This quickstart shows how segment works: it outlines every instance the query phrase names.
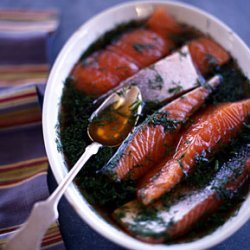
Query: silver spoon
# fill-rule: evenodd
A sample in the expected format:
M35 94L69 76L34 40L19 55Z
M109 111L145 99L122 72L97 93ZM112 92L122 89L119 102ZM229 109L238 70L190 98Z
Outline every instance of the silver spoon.
M35 203L28 219L9 240L5 245L5 249L10 250L33 250L40 249L40 245L44 235L49 227L58 217L58 213L57 206L62 196L69 185L91 156L97 153L102 146L114 147L122 143L122 142L132 130L135 125L142 110L142 100L141 93L138 87L132 86L126 89L123 89L109 96L103 103L91 116L87 131L90 138L93 142L88 146L86 147L85 151L73 167L61 182L53 193L44 201Z

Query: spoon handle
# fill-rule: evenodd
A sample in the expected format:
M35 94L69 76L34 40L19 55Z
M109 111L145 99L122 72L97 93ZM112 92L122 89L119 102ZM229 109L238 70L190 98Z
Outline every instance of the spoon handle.
M37 202L33 207L30 215L27 220L9 240L6 244L5 247L6 250L36 250L40 249L40 245L44 235L49 227L58 217L58 213L57 206L60 199L69 185L91 156L97 153L99 149L102 145L96 142L94 142L86 147L85 151L78 161L70 171L64 178L56 189L45 201Z

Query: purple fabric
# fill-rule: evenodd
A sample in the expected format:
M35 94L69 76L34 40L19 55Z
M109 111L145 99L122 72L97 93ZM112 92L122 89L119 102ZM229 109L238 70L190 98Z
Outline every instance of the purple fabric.
M3 32L5 33L0 32L0 65L7 64L42 64L47 62L47 47L46 49L47 42L46 38L49 35L43 32L31 33L30 32L24 33L11 33Z
M16 12L6 11L6 24L1 15L0 23L4 24L0 27L0 68L5 74L0 75L0 98L1 96L0 108L0 174L2 174L0 180L0 233L0 249L9 236L14 233L16 228L25 221L30 213L32 207L35 202L46 199L49 195L47 183L47 170L48 164L43 141L39 100L39 95L43 93L45 88L45 84L38 83L32 81L43 81L46 77L47 70L46 66L48 63L47 56L48 50L47 46L49 37L57 27L57 16L45 11L38 14L30 11L30 16L21 11ZM52 229L48 231L43 242L43 246L47 249L54 250L65 249L57 225L53 225ZM18 86L16 86L15 75L16 69L18 72ZM44 32L34 30L34 27L42 27ZM37 67L31 67L34 63ZM40 22L44 22L39 26Z
M24 222L27 218L34 203L40 200L44 200L47 196L48 192L46 177L46 173L42 175L37 177L29 181L28 185L24 183L15 187L5 190L0 190L0 195L1 199L0 206L0 227L3 228L18 225Z
M27 128L22 127L15 129L0 131L0 165L9 164L15 162L23 161L29 159L45 156L46 155L44 146L43 142L42 129L41 123L30 127L25 127ZM0 196L0 204L1 202L1 194Z
M0 115L6 113L13 111L16 111L21 110L26 108L30 108L33 107L33 104L28 103L28 104L21 106L16 106L18 107L12 106L10 106L5 109L1 110L0 108ZM1 141L0 143L1 145Z

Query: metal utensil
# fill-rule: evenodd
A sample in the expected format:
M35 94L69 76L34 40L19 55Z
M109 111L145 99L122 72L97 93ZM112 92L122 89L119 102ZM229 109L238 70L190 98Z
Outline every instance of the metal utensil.
M137 86L133 86L121 90L110 95L96 111L91 115L87 133L93 142L88 146L86 147L85 151L74 166L68 173L52 194L44 201L35 203L28 219L13 236L9 240L4 249L11 250L33 250L40 249L40 245L43 237L49 227L58 217L58 213L57 206L62 196L69 185L91 156L97 153L100 148L105 145L111 147L119 145L131 131L135 125L142 110L142 99L140 90ZM104 133L106 128L109 132L109 137ZM108 115L110 119L103 119L108 118Z

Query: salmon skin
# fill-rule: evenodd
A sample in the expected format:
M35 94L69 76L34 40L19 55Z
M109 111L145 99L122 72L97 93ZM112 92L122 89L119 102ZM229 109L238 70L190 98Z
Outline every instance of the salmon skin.
M160 102L165 101L172 98L195 87L200 83L204 82L203 78L199 76L195 68L193 63L187 46L183 46L180 51L175 52L154 64L149 67L140 70L139 72L122 82L115 88L98 98L99 103L100 102L108 97L112 93L119 90L120 88L135 85L139 87L142 93L142 98L146 103L147 101L154 102Z
M138 86L141 89L143 101L160 102L165 101L174 97L193 88L204 81L202 76L198 74L197 70L204 73L203 67L208 67L208 71L218 64L211 65L204 63L199 64L200 57L207 58L208 53L212 57L217 58L216 61L221 65L227 62L230 58L226 51L210 39L206 38L200 38L190 42L187 46L183 46L181 49L162 59L150 66L141 70L132 76L122 82L116 87L99 97L97 101L101 102L114 91L116 91L123 87L134 85ZM216 51L210 51L212 47ZM222 55L220 60L220 54ZM196 67L195 69L194 63Z
M183 178L183 177L188 175L195 170L197 156L201 156L205 158L209 157L220 149L225 144L229 143L231 139L235 137L250 114L250 99L246 100L234 103L227 103L219 105L207 110L207 112L203 113L197 118L195 123L190 126L182 135L178 143L178 145L174 153L172 154L170 159L168 158L164 159L156 168L157 172L148 173L141 181L141 185L137 191L137 196L145 205L157 199L177 185Z
M187 187L182 187L182 189L177 189L173 194L173 199L169 198L160 200L148 206L143 205L137 200L129 202L120 208L116 209L113 214L113 218L130 234L143 241L151 243L161 243L168 240L172 240L190 231L194 225L207 215L216 211L225 201L233 199L240 187L248 180L250 173L250 145L246 145L241 147L238 153L232 158L223 164L210 183L202 188L191 190ZM182 193L181 190L187 190Z
M129 135L119 148L115 154L101 171L106 174L116 181L119 181L125 179L130 179L134 180L140 177L153 167L166 155L173 145L177 137L178 132L185 121L201 106L212 91L220 82L220 77L215 76L204 86L199 87L173 101L162 108L151 116L143 123L135 129L133 133Z

